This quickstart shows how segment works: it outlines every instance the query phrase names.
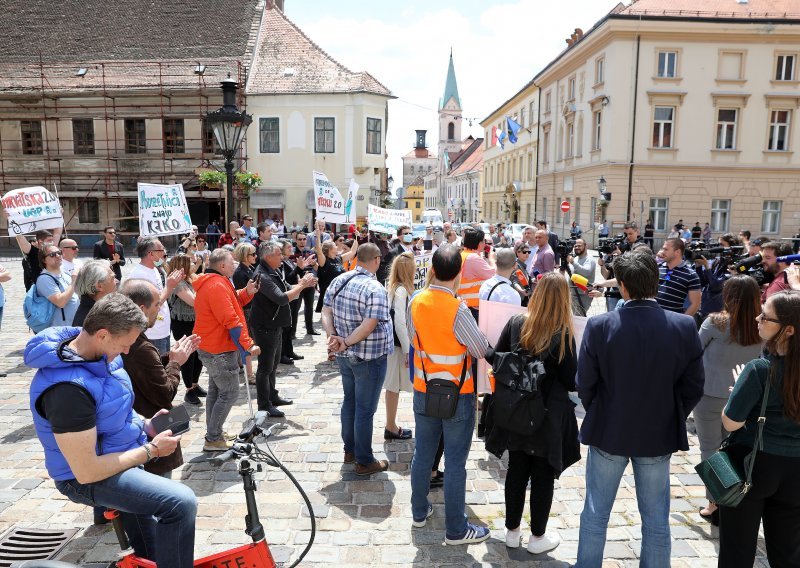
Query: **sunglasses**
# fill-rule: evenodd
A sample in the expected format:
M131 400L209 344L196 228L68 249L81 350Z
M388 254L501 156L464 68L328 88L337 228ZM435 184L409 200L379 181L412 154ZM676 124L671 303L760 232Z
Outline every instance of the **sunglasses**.
M766 316L764 312L761 312L755 319L759 322L767 321L770 322L783 325L782 324L782 322L776 319L770 318Z
M109 231L107 232L105 233L107 234L116 234L116 231Z
M62 256L62 253L59 251L55 251L44 255L47 257L53 258Z
M520 250L522 251L518 251L522 254L530 254L531 251L529 250Z

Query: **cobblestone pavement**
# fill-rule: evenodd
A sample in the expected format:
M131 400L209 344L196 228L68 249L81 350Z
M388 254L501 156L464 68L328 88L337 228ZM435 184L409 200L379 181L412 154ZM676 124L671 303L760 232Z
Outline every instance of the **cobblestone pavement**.
M323 336L311 337L300 334L296 350L306 357L295 366L281 366L278 382L282 394L296 402L285 408L287 429L275 435L272 445L276 454L300 481L310 497L318 523L315 543L302 565L353 566L517 566L566 566L576 558L579 520L584 494L584 461L568 469L557 483L549 528L558 531L564 542L550 554L533 556L523 548L508 550L504 543L504 465L484 450L482 442L475 437L467 464L467 511L472 520L492 528L491 540L471 546L444 546L443 491L433 490L434 515L424 529L411 529L409 474L414 442L385 442L382 438L384 411L382 403L376 416L373 442L377 457L391 461L390 471L366 479L355 476L352 465L343 465L339 426L339 409L342 396L338 369L326 360ZM33 373L21 363L22 350L30 335L21 316L23 288L19 261L5 262L15 277L6 286L7 301L0 344L0 370L8 373L0 393L0 534L12 527L73 528L83 529L61 554L61 559L89 564L113 561L118 550L112 530L106 527L92 527L92 510L68 501L56 491L43 466L43 452L33 432L28 405L28 387ZM196 548L197 557L245 543L243 490L233 463L218 468L201 462L204 427L203 406L193 410L193 427L183 438L185 465L173 475L191 487L199 497ZM692 466L700 460L696 436L690 436L691 451L673 455L671 469L672 566L695 568L717 566L718 531L700 518L697 511L704 503L704 489ZM268 541L277 562L285 562L297 557L310 535L309 518L299 495L281 471L270 469L260 475L258 502ZM622 482L610 520L605 554L607 567L636 566L642 535L630 469ZM244 391L231 415L226 430L235 432L248 413ZM400 401L399 423L413 428L412 398L404 393ZM757 566L768 566L761 550ZM176 400L182 401L183 386Z

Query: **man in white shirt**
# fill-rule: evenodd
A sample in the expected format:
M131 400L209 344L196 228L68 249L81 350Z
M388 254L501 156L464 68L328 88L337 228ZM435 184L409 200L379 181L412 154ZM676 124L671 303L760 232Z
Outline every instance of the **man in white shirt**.
M148 236L140 236L137 242L136 251L140 261L129 274L128 279L143 279L155 285L160 294L160 305L156 323L145 331L145 335L157 348L161 355L168 354L170 347L170 313L167 300L177 285L185 277L182 270L175 271L167 277L160 267L164 264L166 253L165 247L156 237Z
M278 238L286 238L286 229L281 219L277 219L274 224L273 231Z
M516 266L516 256L513 249L502 248L496 250L496 274L484 282L481 286L479 293L479 299L484 300L506 303L517 306L521 306L521 297L510 281L510 277Z
M535 239L535 228L529 225L524 228L522 234L522 241L528 245L530 249L530 253L526 262L526 268L529 274L530 274L534 258L538 249Z
M83 261L77 258L79 248L75 240L69 239L63 239L59 245L62 255L62 259L61 272L73 276L74 272L79 271Z

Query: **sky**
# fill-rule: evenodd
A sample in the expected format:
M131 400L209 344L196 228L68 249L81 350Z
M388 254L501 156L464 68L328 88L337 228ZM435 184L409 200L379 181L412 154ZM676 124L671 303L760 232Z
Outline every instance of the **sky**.
M577 27L587 31L617 4L617 0L520 0L516 1L466 0L285 0L285 14L316 43L338 61L353 71L367 71L388 87L397 98L389 102L387 145L389 174L395 178L395 190L402 182L402 156L413 149L416 129L427 129L427 146L435 153L438 140L438 105L444 91L449 55L452 48L459 93L463 109L462 137L484 135L479 122L522 88L566 47L565 40Z

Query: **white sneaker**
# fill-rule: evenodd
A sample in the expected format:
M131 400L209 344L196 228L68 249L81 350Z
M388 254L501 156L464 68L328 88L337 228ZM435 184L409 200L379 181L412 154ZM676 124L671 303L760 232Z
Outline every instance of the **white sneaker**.
M519 529L513 530L506 529L506 535L505 540L507 548L519 548L521 544L521 530Z
M541 537L536 537L531 534L527 547L528 552L534 554L541 554L555 549L560 544L561 540L557 533L546 533Z

